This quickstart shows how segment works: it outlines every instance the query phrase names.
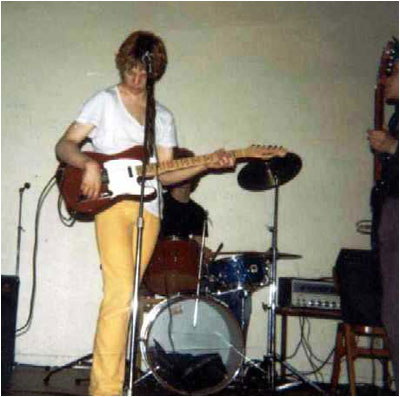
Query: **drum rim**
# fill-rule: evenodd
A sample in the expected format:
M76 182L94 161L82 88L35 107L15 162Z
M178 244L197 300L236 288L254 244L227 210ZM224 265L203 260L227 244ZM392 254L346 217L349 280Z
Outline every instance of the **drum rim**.
M160 237L159 242L172 241L196 242L197 244L197 241L189 236L190 237L180 237L182 236L171 234L173 235L167 235Z
M211 262L211 264L214 263L221 261L225 261L230 259L236 261L239 259L246 257L250 258L254 258L255 257L263 260L262 261L262 262L267 263L267 262L260 253L244 253L240 254L237 254L229 255L219 258L221 259L216 259Z
M175 392L182 395L207 395L207 393L215 393L221 390L230 384L239 374L245 355L245 339L239 323L233 314L230 312L229 307L226 303L208 295L200 295L200 296L184 294L178 294L168 298L164 299L151 309L146 319L143 323L140 335L140 346L141 354L149 370L160 384L168 390ZM198 299L205 301L211 301L227 309L227 312L238 328L240 336L241 348L239 349L235 346L235 350L239 350L240 362L237 368L230 378L229 376L219 384L215 386L202 389L191 393L185 392L172 386L166 381L158 375L157 371L147 357L147 343L149 334L156 319L161 311L165 309L166 305L171 301L172 304L178 301L192 299Z

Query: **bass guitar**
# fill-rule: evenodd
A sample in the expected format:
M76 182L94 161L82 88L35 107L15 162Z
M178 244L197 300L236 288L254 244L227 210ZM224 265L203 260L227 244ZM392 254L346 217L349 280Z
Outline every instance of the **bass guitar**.
M384 130L384 125L385 101L384 93L387 76L390 76L393 71L394 61L394 48L395 44L393 41L389 41L383 50L381 57L377 75L377 80L374 92L374 130ZM380 217L381 208L383 203L386 192L385 182L383 176L383 169L385 162L385 155L374 152L374 170L373 175L374 185L371 192L371 199L370 197L372 215L371 234L371 244L374 250L377 246L377 235Z
M113 155L108 155L92 152L83 152L101 165L102 186L99 198L95 199L89 199L83 195L80 188L83 174L83 170L63 163L59 165L56 174L57 183L67 209L72 214L78 213L88 215L94 215L109 207L118 201L127 199L134 200L140 200L141 185L140 181L143 173L142 162L144 152L143 147L137 146ZM185 158L158 163L151 163L146 165L145 179L153 178L166 172L184 169L212 162L214 154L205 155ZM273 146L263 146L255 145L244 149L227 151L237 159L246 159L255 158L267 160L274 157L282 157L287 154L287 150L281 147ZM154 186L144 186L144 200L151 200L156 197L157 192Z

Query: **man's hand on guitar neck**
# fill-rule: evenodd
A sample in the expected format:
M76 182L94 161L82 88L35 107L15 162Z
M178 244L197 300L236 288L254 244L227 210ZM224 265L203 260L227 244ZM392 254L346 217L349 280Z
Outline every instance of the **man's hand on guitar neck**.
M236 160L232 153L228 152L223 149L220 149L216 151L210 156L210 160L206 162L206 167L210 169L225 169L234 168Z
M380 153L387 153L392 155L396 153L398 145L398 140L393 137L385 130L367 130L367 138L370 144L371 148Z

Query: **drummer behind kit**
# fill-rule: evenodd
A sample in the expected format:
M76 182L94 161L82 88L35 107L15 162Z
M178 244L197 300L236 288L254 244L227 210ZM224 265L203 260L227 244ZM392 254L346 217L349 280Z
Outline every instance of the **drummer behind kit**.
M280 253L277 248L278 188L296 176L302 167L301 157L289 152L285 157L277 158L266 161L251 161L239 172L238 181L242 188L251 191L263 191L271 189L275 190L274 223L270 230L272 234L272 247L264 252L244 251L220 252L221 245L209 263L203 262L204 236L201 247L191 239L182 240L173 236L159 241L147 270L143 281L149 291L167 298L152 309L144 321L140 338L141 353L150 370L144 377L150 374L166 389L182 395L206 395L218 392L237 380L240 387L246 388L246 366L254 368L259 375L259 383L264 390L277 390L275 365L277 361L303 382L307 383L323 394L322 390L288 364L279 359L275 351L275 311L277 304L276 264L278 260L300 259L300 255ZM245 356L245 328L235 316L232 309L221 299L228 293L242 292L244 297L263 287L269 287L267 351L264 360L260 363Z

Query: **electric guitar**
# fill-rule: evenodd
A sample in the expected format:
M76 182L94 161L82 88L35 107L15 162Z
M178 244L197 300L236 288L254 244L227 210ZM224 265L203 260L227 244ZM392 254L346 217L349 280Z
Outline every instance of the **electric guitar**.
M83 174L83 170L63 163L59 165L56 174L57 183L67 209L72 214L77 213L89 215L94 215L109 207L118 201L127 199L134 200L140 200L141 186L140 182L143 171L142 161L144 154L143 147L137 146L113 155L108 155L92 152L83 152L101 165L101 176L102 184L99 199L89 199L83 195L80 188ZM180 170L199 165L204 165L213 161L214 154L205 155L185 158L158 163L146 164L145 179L152 178L169 171ZM255 145L244 149L227 151L237 159L244 159L257 158L267 160L274 157L283 157L287 154L287 150L281 147L273 146L261 146ZM157 192L154 187L144 185L144 200L148 201L156 198Z

